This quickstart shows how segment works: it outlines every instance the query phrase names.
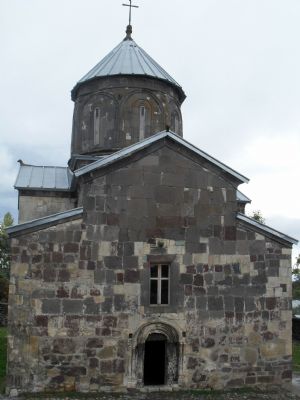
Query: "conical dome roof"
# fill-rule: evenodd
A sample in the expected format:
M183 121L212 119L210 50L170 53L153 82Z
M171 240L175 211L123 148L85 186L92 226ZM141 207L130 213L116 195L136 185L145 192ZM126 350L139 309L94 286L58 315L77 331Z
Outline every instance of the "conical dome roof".
M123 41L118 45L81 79L78 82L73 90L75 90L83 83L99 77L103 77L121 75L131 75L145 76L166 81L176 87L176 88L184 99L185 95L180 85L144 50L140 47L137 44L131 37L131 26L127 26L127 35Z

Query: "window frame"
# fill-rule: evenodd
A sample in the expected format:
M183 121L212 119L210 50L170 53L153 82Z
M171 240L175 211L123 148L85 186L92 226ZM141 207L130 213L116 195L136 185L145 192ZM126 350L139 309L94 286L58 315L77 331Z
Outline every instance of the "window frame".
M170 283L171 285L170 278L170 263L162 262L164 263L151 263L150 265L149 290L149 305L152 306L169 306L170 304ZM162 303L162 282L168 282L168 286L167 303ZM157 283L156 288L156 301L154 304L152 301L152 296L151 283L154 281L158 282ZM163 267L167 267L168 272L166 277L162 274ZM152 276L152 269L157 266L157 276Z

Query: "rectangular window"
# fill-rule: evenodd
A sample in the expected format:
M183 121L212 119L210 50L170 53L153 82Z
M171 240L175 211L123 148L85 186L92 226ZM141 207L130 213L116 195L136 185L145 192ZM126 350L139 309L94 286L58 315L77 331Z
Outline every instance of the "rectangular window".
M150 266L150 304L155 305L168 305L169 303L169 264L155 264Z

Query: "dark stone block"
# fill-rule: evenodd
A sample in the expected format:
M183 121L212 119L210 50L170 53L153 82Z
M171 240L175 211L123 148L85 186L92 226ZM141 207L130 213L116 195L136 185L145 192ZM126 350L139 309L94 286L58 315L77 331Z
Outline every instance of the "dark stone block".
M103 319L103 326L105 327L109 327L116 328L117 326L117 318L113 316L104 316Z
M211 311L221 311L224 309L223 298L221 297L217 297L209 296L208 299L208 310Z
M77 253L79 251L79 247L78 243L66 243L64 246L64 252L67 253Z
M203 286L204 283L203 276L204 275L198 274L194 276L193 281L193 285L198 286Z
M187 297L185 300L185 307L190 310L194 309L195 307L195 298L193 297Z
M43 280L46 282L55 282L56 278L57 271L51 267L45 267L43 273Z
M76 343L73 339L67 338L55 338L53 341L53 351L54 353L65 354L73 354L76 350Z
M218 296L219 294L219 288L216 286L209 286L207 289L207 295L210 296Z
M180 275L180 283L186 285L191 285L193 282L193 276L191 274L183 273L181 274Z
M81 300L63 300L62 302L63 308L63 312L67 314L82 314L83 312L83 301Z
M113 371L113 364L111 360L106 360L108 361L101 361L100 366L101 373L105 374L110 373L114 372Z
M197 367L198 363L198 359L193 357L188 357L187 364L187 369L195 369Z
M48 325L48 317L43 315L37 315L39 316L35 316L35 320L36 326L41 327L47 327Z
M71 293L71 298L74 299L79 299L83 298L83 297L82 293L81 293L79 288L76 286L72 288Z
M74 366L70 367L60 367L61 371L61 373L67 376L85 376L86 374L86 368L84 367L77 366Z
M282 375L282 379L286 379L291 380L292 378L292 370L287 370L283 371Z
M234 309L234 301L232 296L224 296L224 301L225 311L232 311L233 313Z
M206 285L211 285L213 282L213 273L206 273L204 276L204 278Z
M240 297L236 297L234 298L235 308L235 312L238 313L242 313L244 310L244 299Z
M114 307L115 311L122 311L126 310L125 296L120 294L116 294L115 296L114 294Z
M122 269L122 258L117 256L108 256L104 257L104 263L106 268L109 269Z
M210 348L215 346L215 340L212 338L203 338L201 341L201 347L206 348Z
M187 266L186 267L186 272L190 274L196 274L196 269L194 265L189 265Z
M202 296L206 295L206 290L202 287L196 286L192 286L193 290L192 291L193 295L198 296ZM188 285L185 286L185 287L186 288Z
M116 359L114 360L113 361L113 372L116 373L124 373L125 371L125 367L124 360L122 359Z
M99 366L99 360L96 358L90 358L89 361L89 366L92 368L98 368Z
M58 282L69 282L70 280L70 272L68 270L64 269L60 269L58 273L58 277L57 278Z
M193 286L191 285L185 285L184 288L184 295L187 296L191 296L193 293Z
M236 227L234 226L225 226L225 240L230 240L235 241L236 239Z
M34 264L41 263L42 261L42 255L38 254L37 255L33 255L32 258L32 263Z
M95 270L96 268L96 263L93 261L89 260L87 263L87 270Z
M186 251L189 253L206 253L207 249L207 247L206 243L191 242L187 242L186 245Z
M59 252L53 252L52 255L52 261L55 263L62 263L63 261L63 253Z
M95 348L102 348L103 346L103 340L99 338L88 338L86 346L88 349Z
M201 296L203 297L196 297L196 309L201 310L207 310L207 300L206 296Z
M84 308L84 313L86 314L90 314L95 315L99 314L99 304L95 303L93 298L88 298L83 301Z
M110 313L112 310L112 298L108 297L106 297L104 302L101 305L101 311L103 312Z
M227 386L232 387L243 387L244 385L244 380L242 379L236 378L238 379L233 379L229 381L228 380Z
M125 270L124 278L124 282L127 283L138 283L140 278L140 272L139 270L127 269L129 270Z
M245 308L246 312L257 310L256 309L255 299L252 297L246 297L245 300Z
M236 263L232 265L232 270L234 274L241 274L240 265L239 263Z
M253 285L262 285L267 283L268 281L267 277L265 272L261 272L263 273L259 273L257 276L253 276L251 279L252 286Z
M268 310L272 310L276 308L277 306L277 301L275 297L271 297L273 298L266 298L266 307Z
M67 288L61 287L59 288L58 289L56 295L59 298L68 298L69 296L69 290Z
M56 299L44 299L42 302L42 312L45 314L59 314L60 312L60 300Z
M132 242L125 242L124 245L123 255L126 256L133 256L134 254L134 243Z
M124 256L123 259L123 265L124 269L131 269L138 268L138 257L136 256Z

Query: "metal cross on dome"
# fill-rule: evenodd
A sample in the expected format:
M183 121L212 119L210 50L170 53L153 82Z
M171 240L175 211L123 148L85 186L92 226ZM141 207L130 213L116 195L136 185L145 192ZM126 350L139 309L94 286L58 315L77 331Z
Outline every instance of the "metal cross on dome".
M121 5L126 6L130 8L129 13L129 25L131 25L131 20L132 8L139 8L139 6L133 5L132 4L132 0L128 0L130 4L124 4L124 3Z

